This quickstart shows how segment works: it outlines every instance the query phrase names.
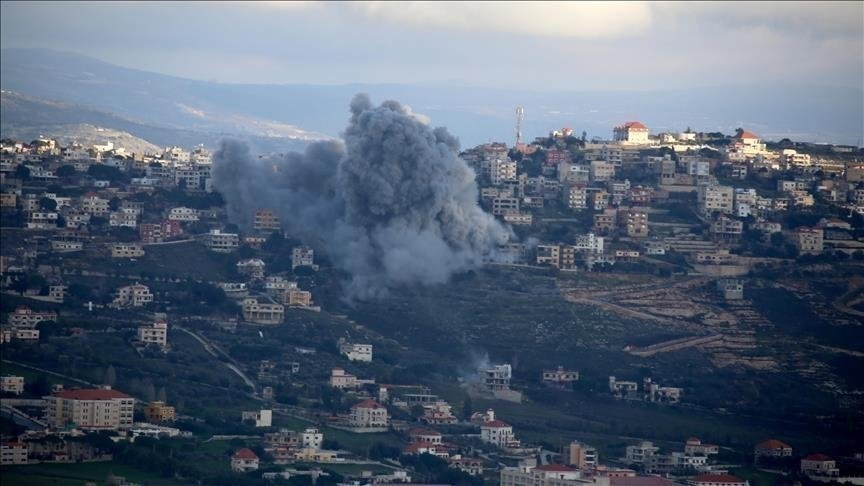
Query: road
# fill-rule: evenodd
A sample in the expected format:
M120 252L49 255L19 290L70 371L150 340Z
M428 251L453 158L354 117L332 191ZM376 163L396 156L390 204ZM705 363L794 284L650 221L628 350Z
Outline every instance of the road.
M231 362L225 362L220 359L220 362L242 379L252 390L255 395L257 388L254 382L241 370L236 365L231 357L217 346L195 332L178 325L174 325L173 328L181 331L189 335L198 341L211 356L218 359L223 357Z

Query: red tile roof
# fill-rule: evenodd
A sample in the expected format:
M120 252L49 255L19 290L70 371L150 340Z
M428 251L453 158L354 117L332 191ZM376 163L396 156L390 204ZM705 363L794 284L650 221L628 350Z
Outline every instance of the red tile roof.
M510 425L500 420L495 420L491 421L485 422L481 424L481 427L494 428L501 428L510 427Z
M74 400L101 400L124 399L132 398L132 397L116 390L106 389L73 389L56 392L52 395L60 398Z
M707 474L705 475L699 475L692 479L693 482L702 483L702 482L713 483L742 483L745 481L733 475L725 474Z
M564 465L560 464L548 464L546 465L538 465L535 469L540 471L557 472L571 472L577 469Z
M352 408L367 408L372 409L385 408L379 404L375 401L371 399L368 399L363 401L352 406Z
M624 129L625 128L632 129L648 129L645 125L638 121L629 121L623 124Z
M791 446L781 441L774 439L770 439L756 445L755 449L767 450L774 449L791 449Z
M734 138L739 139L758 139L759 137L755 134L751 132L744 130L740 130L735 136Z
M815 453L817 454L811 454L803 458L802 460L815 461L830 461L833 459L832 458L826 455L819 453Z
M241 448L234 453L233 457L234 459L253 460L258 459L258 456L251 450L247 448Z

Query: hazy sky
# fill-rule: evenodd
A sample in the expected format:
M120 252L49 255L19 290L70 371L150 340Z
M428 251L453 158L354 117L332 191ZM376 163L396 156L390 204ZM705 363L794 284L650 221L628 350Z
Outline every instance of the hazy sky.
M494 3L398 2L334 3L304 2L214 3L92 3L2 2L2 47L43 47L77 52L125 66L202 80L263 83L446 82L499 87L598 89L645 89L761 83L790 83L862 87L864 83L864 2L645 3L639 2L593 3Z

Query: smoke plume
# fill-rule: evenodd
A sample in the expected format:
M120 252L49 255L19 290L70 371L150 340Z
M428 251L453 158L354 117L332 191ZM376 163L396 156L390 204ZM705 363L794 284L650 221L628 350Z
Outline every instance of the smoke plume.
M393 100L374 107L366 95L355 95L350 105L351 119L344 133L344 143L330 141L313 143L303 152L258 159L252 156L247 145L226 139L214 155L213 184L226 200L229 218L245 230L250 230L253 212L258 208L271 208L277 212L284 230L326 250L334 264L351 275L345 286L348 299L368 299L383 295L389 289L408 284L430 284L446 282L453 273L476 266L510 236L510 230L480 208L474 171L458 156L458 141L443 128L429 128L421 117Z

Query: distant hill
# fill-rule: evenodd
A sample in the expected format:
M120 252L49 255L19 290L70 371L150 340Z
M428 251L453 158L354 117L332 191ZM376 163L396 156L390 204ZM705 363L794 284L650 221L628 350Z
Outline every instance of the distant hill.
M516 105L525 106L525 138L545 135L551 129L569 126L579 133L609 138L613 126L631 118L645 122L654 134L665 130L680 131L689 126L696 130L732 132L741 125L771 141L786 137L803 141L857 144L864 131L862 112L864 90L819 86L734 86L642 92L579 91L579 79L573 79L573 91L541 92L529 89L515 90L433 84L419 85L275 85L229 84L191 80L121 67L80 55L40 49L3 49L0 61L0 87L29 96L71 104L84 110L97 111L137 124L135 130L118 128L159 144L154 136L137 130L176 130L220 136L227 134L260 139L268 143L292 140L299 143L327 136L337 136L347 123L349 99L357 92L368 92L375 100L396 99L429 116L435 125L445 125L468 146L492 140L513 141Z

